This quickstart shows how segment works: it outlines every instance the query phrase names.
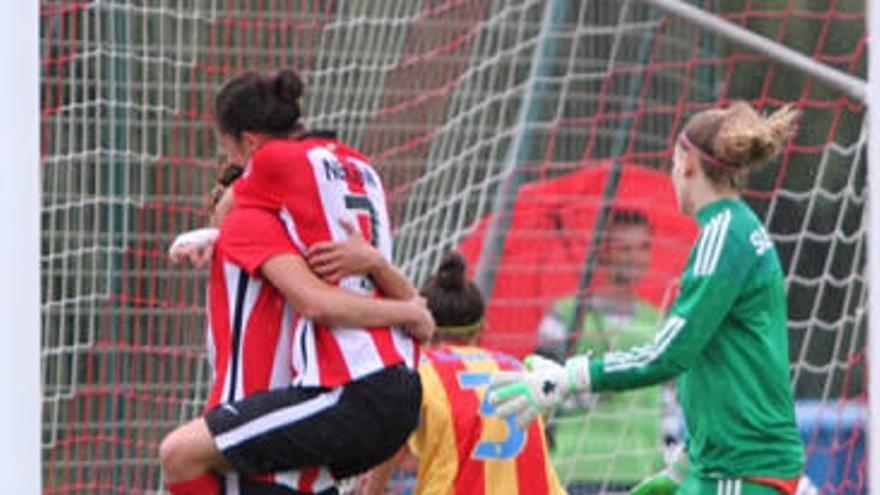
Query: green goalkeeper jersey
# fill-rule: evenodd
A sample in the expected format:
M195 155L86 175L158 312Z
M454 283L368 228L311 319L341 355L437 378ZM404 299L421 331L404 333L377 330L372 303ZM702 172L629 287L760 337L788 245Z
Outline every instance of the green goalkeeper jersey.
M721 199L706 206L697 213L700 233L681 278L679 294L661 330L650 344L623 352L609 353L589 363L593 391L624 390L658 384L678 376L678 393L688 430L688 454L693 476L700 478L732 478L754 476L793 478L801 473L803 465L803 447L796 428L788 365L787 311L781 266L774 246L763 226L747 205L738 199Z

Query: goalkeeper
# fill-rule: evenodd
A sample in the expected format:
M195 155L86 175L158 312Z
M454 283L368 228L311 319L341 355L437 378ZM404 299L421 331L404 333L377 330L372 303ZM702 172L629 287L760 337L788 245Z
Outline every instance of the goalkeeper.
M780 262L773 244L758 218L738 196L744 187L748 171L776 157L792 132L799 113L786 106L766 118L741 101L726 109L713 109L697 113L680 133L674 150L672 179L680 209L696 216L701 230L680 281L680 291L662 329L649 345L595 357L582 355L568 359L563 367L532 356L533 371L496 374L488 398L501 414L512 415L523 426L575 393L619 391L657 385L677 376L679 398L688 430L688 474L677 489L681 494L750 495L793 493L803 468L803 448L795 425L794 404L789 382L786 299Z

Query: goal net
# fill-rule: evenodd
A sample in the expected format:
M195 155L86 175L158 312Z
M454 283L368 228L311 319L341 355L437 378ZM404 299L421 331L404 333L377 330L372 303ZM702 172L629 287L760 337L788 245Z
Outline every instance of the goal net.
M866 492L865 423L865 107L845 93L705 29L635 0L412 0L365 2L316 0L41 0L43 473L45 494L161 493L157 454L159 439L174 426L199 414L211 378L204 356L204 274L171 268L164 254L174 234L206 223L205 195L216 177L216 144L211 121L212 96L219 82L240 70L292 67L305 74L307 126L337 129L346 141L370 154L384 179L395 230L396 259L417 283L425 280L446 250L460 248L489 296L485 345L521 356L536 349L541 319L561 301L576 293L591 294L609 282L601 252L616 210L644 212L652 229L650 261L636 285L636 296L658 312L668 298L694 232L693 224L677 215L667 179L675 133L692 112L742 98L767 112L791 101L805 112L800 131L779 162L752 175L745 197L766 224L786 270L790 309L790 357L801 431L807 447L809 476L824 492ZM866 67L865 0L698 0L699 7L844 72L864 78ZM609 467L622 459L661 453L660 437L646 447L623 433L599 454L585 437L555 463L564 482L611 491L631 480ZM631 411L661 420L653 407L632 400ZM550 421L602 421L599 407L584 415Z

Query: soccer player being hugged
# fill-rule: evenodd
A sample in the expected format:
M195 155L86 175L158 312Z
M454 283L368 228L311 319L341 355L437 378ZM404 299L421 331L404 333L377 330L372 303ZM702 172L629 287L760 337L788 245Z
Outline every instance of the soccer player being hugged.
M220 144L230 161L246 164L242 174L215 204L213 221L220 225L218 238L197 231L181 256L197 262L210 260L208 296L209 353L215 373L205 415L175 429L161 442L160 453L163 470L171 495L336 494L335 481L365 471L396 453L416 426L422 390L415 368L419 353L414 337L428 338L434 329L431 315L408 281L390 263L392 243L382 184L365 157L325 132L305 132L300 123L299 99L304 85L294 71L284 70L272 74L244 73L226 82L216 97L215 112ZM366 273L323 281L310 268L306 259L313 244L343 240L353 232L363 233L381 255Z
M424 386L419 426L408 442L409 451L418 461L415 494L460 495L565 495L549 460L541 422L537 421L521 429L512 419L501 418L485 400L485 391L494 372L521 370L521 364L512 357L473 345L482 330L484 303L477 287L465 278L465 263L460 255L451 253L444 257L438 270L421 290L437 323L434 339L425 352L418 370ZM408 453L402 453L369 473L364 479L361 495L381 495L396 464Z
M573 394L622 391L660 384L677 376L678 396L686 422L689 470L677 492L685 494L767 495L794 492L804 464L803 447L796 428L789 374L786 298L781 265L773 244L759 219L740 198L749 171L775 158L791 135L799 113L786 106L765 118L746 103L738 102L725 109L712 109L693 115L679 135L675 146L671 176L680 208L697 219L701 230L680 280L680 291L659 333L648 345L595 356L581 355L567 359L564 365L532 356L529 371L500 373L493 378L488 398L499 414L513 416L523 428L545 411L556 407ZM666 480L674 482L674 472Z

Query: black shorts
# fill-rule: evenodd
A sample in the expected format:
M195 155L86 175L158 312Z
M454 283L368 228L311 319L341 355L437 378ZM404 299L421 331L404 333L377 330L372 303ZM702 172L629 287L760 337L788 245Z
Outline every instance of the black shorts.
M400 365L388 368L335 389L292 387L254 394L238 401L217 406L206 414L205 419L217 446L238 474L245 476L294 470L315 466L327 466L337 480L364 472L387 459L397 452L417 425L421 401L421 385L417 372Z

